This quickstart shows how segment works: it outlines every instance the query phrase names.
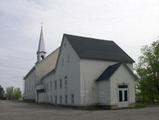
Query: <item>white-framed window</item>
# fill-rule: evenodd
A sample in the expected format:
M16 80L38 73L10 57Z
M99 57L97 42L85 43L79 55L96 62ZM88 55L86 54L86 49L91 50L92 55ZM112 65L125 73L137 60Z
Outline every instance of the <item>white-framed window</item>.
M51 87L52 85L51 90L53 90L53 86L54 84L52 79L51 83Z
M56 91L57 88L57 80L54 81L54 87Z
M62 79L60 77L60 88L62 88Z
M74 94L71 94L71 103L74 104Z
M67 89L67 83L68 85L67 80L67 79L65 79L65 89Z
M53 103L57 104L57 96L55 94L54 99L55 97L55 102Z
M68 97L69 96L65 95L65 104L69 103L68 102Z

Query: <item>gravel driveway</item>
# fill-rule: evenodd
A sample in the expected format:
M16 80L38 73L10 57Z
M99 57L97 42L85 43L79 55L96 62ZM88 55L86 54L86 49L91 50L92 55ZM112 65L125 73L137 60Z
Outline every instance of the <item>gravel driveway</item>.
M17 102L7 101L0 101L0 120L159 120L159 107L150 107L137 109L133 109L113 110L96 110L91 111L85 110L77 110L59 107L55 107L50 105L40 105L32 103Z

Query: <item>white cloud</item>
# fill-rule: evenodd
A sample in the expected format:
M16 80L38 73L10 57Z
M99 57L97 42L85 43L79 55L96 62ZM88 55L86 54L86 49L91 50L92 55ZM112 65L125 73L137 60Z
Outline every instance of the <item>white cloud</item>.
M4 66L0 68L0 77L0 84L9 85L16 85L22 88L23 84L22 78L35 62L36 60L36 55L37 45L39 37L40 28L40 24L43 20L44 24L44 34L47 51L50 52L59 46L62 38L63 33L67 33L79 35L104 39L109 39L113 40L119 44L128 54L136 60L140 53L140 49L143 45L148 44L157 39L157 37L159 34L159 13L158 15L159 7L159 0L99 0L68 0L70 1L62 0L6 0L0 0L0 17L1 15L0 24L0 42L1 40L0 49L0 54L1 56L0 61L2 66Z

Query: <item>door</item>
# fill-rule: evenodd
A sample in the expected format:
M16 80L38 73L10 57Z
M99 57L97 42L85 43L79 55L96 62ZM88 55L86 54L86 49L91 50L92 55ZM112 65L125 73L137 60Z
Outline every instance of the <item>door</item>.
M128 99L129 101L128 96L128 85L119 85L118 88L118 107L123 108L121 107L125 108L123 107L128 107Z

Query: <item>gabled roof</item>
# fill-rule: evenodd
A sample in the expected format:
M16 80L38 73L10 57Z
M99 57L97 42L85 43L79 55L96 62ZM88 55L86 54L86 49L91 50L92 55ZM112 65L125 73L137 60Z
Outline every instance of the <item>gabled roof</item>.
M138 78L128 66L124 63L116 63L118 64L111 65L106 68L102 74L98 77L96 81L98 81L109 80L111 77L120 66L123 65L128 71L135 79L135 80L138 79Z
M29 72L24 76L23 80L25 80L29 75L31 73L35 70L35 66L33 66Z
M135 61L130 57L115 43L113 41L103 40L91 38L77 36L66 34L63 35L68 39L68 40L73 48L79 56L81 58L92 59L105 60L112 61L125 62L132 63Z
M98 78L96 81L107 80L111 77L116 70L120 67L121 63L116 63L118 64L111 65L107 68L105 70Z

